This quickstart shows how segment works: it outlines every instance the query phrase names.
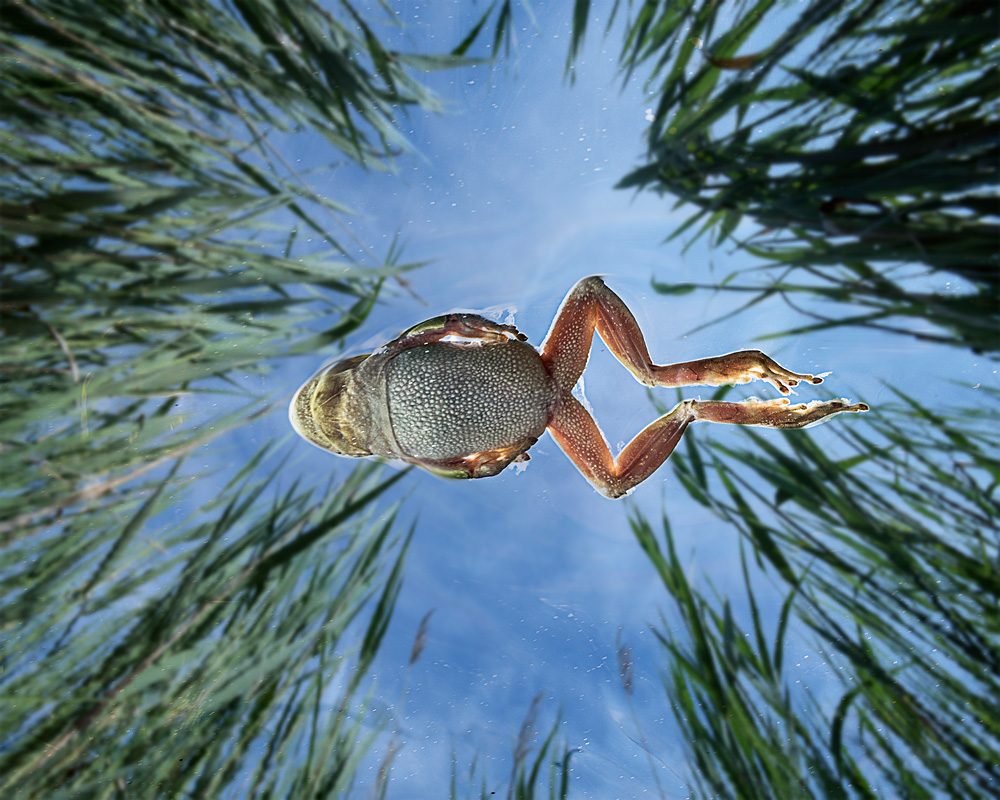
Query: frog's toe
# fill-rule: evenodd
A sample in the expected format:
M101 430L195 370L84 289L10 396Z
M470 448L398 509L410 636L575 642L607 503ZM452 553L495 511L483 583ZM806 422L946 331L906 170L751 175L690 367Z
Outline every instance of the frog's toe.
M781 393L786 395L791 393L791 387L795 387L802 383L817 385L823 382L823 376L804 373L794 373L775 364L773 365L764 365L762 378L769 383L777 388Z
M778 426L783 427L805 428L823 422L837 414L844 413L858 413L870 410L869 406L864 403L852 403L846 399L836 399L825 401L815 401L788 406L785 410L785 414L780 420Z
M816 375L805 373L796 373L782 366L765 354L759 351L750 351L745 354L753 360L744 379L752 379L762 380L775 387L781 394L786 395L790 394L792 388L804 383L816 385L822 383L826 374Z

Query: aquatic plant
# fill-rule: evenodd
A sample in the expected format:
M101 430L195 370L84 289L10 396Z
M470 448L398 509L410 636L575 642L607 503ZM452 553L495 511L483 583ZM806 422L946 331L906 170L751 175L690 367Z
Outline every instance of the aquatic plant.
M707 285L750 294L749 306L776 294L811 320L789 334L851 324L892 331L994 354L1000 347L1000 201L994 188L1000 176L1000 82L996 57L1000 43L1000 14L995 4L973 0L812 0L792 7L769 0L750 0L738 4L654 2L631 5L619 61L627 76L643 70L654 101L647 163L624 177L618 187L655 191L695 210L668 238L710 232L716 244L730 243L763 259L763 264ZM577 51L587 26L589 0L576 2L571 58ZM676 292L679 287L662 282L661 289Z
M739 627L732 597L705 595L687 576L666 519L662 540L647 520L635 516L632 529L660 575L682 621L681 629L657 631L669 657L663 684L692 751L691 781L704 794L740 797L870 797L891 791L905 797L989 797L1000 778L1000 521L1000 439L978 413L948 414L924 408L900 394L898 404L860 425L835 431L849 455L835 459L808 437L789 438L781 449L754 432L751 447L733 447L731 440L703 445L694 437L671 463L688 493L741 534L751 629ZM793 641L797 652L812 649L840 688L838 702L825 705L795 685L785 666L785 655ZM747 558L787 587L776 622L761 613Z
M396 118L407 104L435 111L439 102L414 76L421 71L464 63L458 55L408 54L387 49L349 2L331 8L272 0L118 3L40 0L2 4L0 89L4 99L0 160L0 328L3 332L0 435L0 624L4 637L0 686L0 791L7 797L335 796L354 785L358 763L379 741L384 725L364 712L363 701L401 582L406 536L396 530L396 506L378 508L378 500L402 473L388 480L370 463L320 486L278 485L284 457L270 444L217 480L208 499L200 490L194 454L273 407L248 387L279 358L334 346L365 318L384 279L406 269L391 251L380 256L347 243L343 200L319 195L285 158L275 140L304 132L327 144L333 156L361 167L386 168L405 146Z
M752 448L690 440L671 459L688 495L740 532L745 557L787 585L787 597L773 626L764 620L746 569L751 629L738 628L733 598L696 591L680 563L666 518L662 541L644 518L634 517L632 526L681 615L681 631L659 630L667 659L664 687L691 748L690 781L702 795L743 797L874 796L888 790L908 797L990 797L1000 776L1000 662L998 480L995 393L981 388L979 408L924 408L903 393L856 426L836 431L849 454L835 459L806 436L775 444L751 432ZM997 7L974 0L862 0L847 3L815 0L791 6L760 0L734 4L652 2L628 6L626 28L619 62L627 76L645 68L652 95L648 162L623 178L619 187L655 190L695 209L671 239L692 231L759 256L763 263L712 283L653 282L660 293L682 294L701 289L745 292L750 306L779 295L808 321L766 338L846 326L876 328L994 355L1000 350L1000 205L995 191L1000 155ZM804 625L820 654L846 678L838 703L829 708L791 684L782 662L792 626L799 646ZM576 2L571 62L585 34L591 3Z

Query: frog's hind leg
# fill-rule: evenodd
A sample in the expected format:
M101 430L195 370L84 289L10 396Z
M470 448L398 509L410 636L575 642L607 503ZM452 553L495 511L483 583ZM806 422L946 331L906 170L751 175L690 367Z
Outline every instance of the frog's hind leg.
M566 297L542 347L542 357L550 374L561 389L568 390L574 386L586 367L594 330L598 333L615 357L642 383L649 386L675 387L693 385L713 386L739 384L755 380L765 380L785 395L800 382L820 384L823 377L791 372L760 351L752 350L735 352L725 355L663 366L652 364L642 333L634 317L622 300L599 277L593 276L579 281Z
M652 474L671 454L686 428L695 418L687 404L681 403L666 415L653 422L637 435L615 459L612 455L594 420L580 402L566 392L550 419L548 430L560 447L590 483L600 492L610 498L621 497Z
M869 411L869 406L864 403L852 403L844 398L826 401L816 400L806 403L791 404L787 397L770 400L749 399L741 402L704 401L685 401L680 405L689 404L696 420L723 423L775 428L797 429L809 427L825 421L839 413L857 413Z
M845 400L816 401L791 405L785 398L768 401L725 402L686 400L645 428L614 458L592 417L576 399L566 392L561 399L549 423L549 432L585 477L603 494L612 498L621 497L656 471L671 454L688 426L694 421L705 421L779 428L800 428L817 424L839 413L868 411L866 404L850 404Z

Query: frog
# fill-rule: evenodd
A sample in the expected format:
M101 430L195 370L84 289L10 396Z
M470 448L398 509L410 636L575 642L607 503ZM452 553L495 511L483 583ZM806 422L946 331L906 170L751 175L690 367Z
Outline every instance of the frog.
M293 430L312 444L338 455L398 460L447 478L474 479L490 477L530 458L528 451L546 431L591 485L607 498L623 498L665 463L691 423L706 422L796 430L825 422L838 414L868 412L870 406L841 398L793 404L788 396L796 386L822 384L824 376L790 371L759 350L742 350L702 359L662 365L653 364L637 321L622 299L597 275L578 281L564 299L542 344L537 350L516 327L469 313L450 313L418 323L372 353L352 357L319 370L295 392L288 410ZM641 431L614 457L594 418L574 392L587 365L595 331L612 355L646 387L728 386L763 380L783 396L767 400L752 398L740 401L684 399Z

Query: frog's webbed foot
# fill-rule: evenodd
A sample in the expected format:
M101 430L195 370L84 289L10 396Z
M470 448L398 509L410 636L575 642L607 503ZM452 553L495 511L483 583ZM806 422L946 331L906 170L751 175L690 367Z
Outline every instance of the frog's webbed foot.
M685 363L656 368L665 373L671 385L677 385L677 381L683 381L685 385L707 385L712 386L741 384L759 380L765 381L786 395L790 393L790 387L795 387L800 383L819 384L823 382L823 376L793 372L783 367L760 350L747 350Z
M741 402L690 401L695 420L776 428L796 429L808 427L821 423L837 414L866 412L870 407L864 403L852 403L845 399L840 399L791 404L787 397L765 401L752 399Z
M767 401L753 400L734 402L686 400L642 430L617 457L613 456L591 416L575 398L567 394L562 397L549 422L549 432L585 477L602 493L611 498L621 497L656 471L671 454L688 426L694 421L702 421L792 429L818 424L839 413L869 411L865 403L852 404L845 400L816 401L791 405L786 397Z

